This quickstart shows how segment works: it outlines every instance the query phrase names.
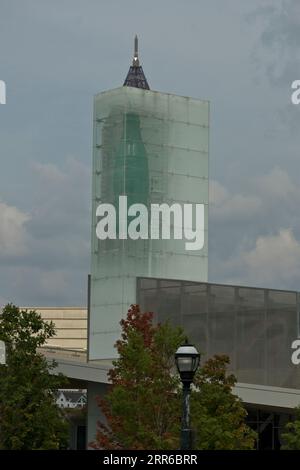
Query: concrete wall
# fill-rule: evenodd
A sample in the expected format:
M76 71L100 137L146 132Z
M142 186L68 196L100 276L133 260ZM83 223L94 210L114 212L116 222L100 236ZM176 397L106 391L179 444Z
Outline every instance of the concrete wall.
M90 448L89 443L95 439L96 435L97 422L100 421L104 422L104 417L99 408L95 399L99 396L103 397L107 390L108 386L107 384L101 383L88 382L87 387L87 448Z

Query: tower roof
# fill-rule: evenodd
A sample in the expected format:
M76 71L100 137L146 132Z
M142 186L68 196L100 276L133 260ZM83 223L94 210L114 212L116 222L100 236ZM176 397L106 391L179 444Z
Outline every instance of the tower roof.
M144 74L142 66L140 64L138 56L138 39L137 34L134 39L134 53L132 65L131 65L125 80L123 86L135 87L149 90L150 89L146 78Z

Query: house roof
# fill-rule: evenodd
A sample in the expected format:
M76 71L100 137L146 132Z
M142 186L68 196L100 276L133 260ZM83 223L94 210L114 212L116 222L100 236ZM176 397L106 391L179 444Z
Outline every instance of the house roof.
M60 394L63 394L67 401L69 401L73 403L77 403L78 400L82 397L86 398L85 394L81 391L73 390L60 390L58 394L58 398Z

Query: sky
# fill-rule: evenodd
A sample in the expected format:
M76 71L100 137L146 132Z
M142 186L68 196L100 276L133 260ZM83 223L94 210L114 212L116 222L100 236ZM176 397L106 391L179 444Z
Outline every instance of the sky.
M86 306L87 275L90 269L92 126L93 95L101 91L121 86L131 63L134 35L138 33L140 58L151 89L210 101L210 206L209 229L209 281L295 290L300 290L300 187L298 183L300 171L300 107L291 103L291 83L300 78L300 2L296 0L228 0L224 2L217 0L138 0L25 0L0 0L0 77L7 85L7 104L0 106L0 305L9 302L24 306Z

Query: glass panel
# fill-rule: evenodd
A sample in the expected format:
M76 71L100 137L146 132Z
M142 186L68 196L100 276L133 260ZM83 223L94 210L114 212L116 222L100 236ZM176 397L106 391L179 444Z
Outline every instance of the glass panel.
M208 268L207 257L208 149L209 130L208 126L209 112L208 102L129 87L121 87L95 96L94 103L93 181L92 224L92 241L90 358L94 359L114 355L113 343L107 352L107 342L98 339L108 332L120 332L119 320L126 314L129 304L137 302L134 286L137 277L149 277L206 281ZM128 206L137 203L144 204L148 210L153 203L197 202L205 204L205 215L204 248L193 252L186 249L185 240L126 240L98 240L96 236L97 217L96 209L100 203L113 203L117 213L120 195L126 195ZM150 308L159 305L160 316L167 319L171 314L176 322L181 322L180 293L169 291L151 303ZM120 306L109 313L105 309L105 303L110 298L114 299L110 304ZM121 223L117 218L116 226L117 234ZM131 222L126 213L124 221Z

